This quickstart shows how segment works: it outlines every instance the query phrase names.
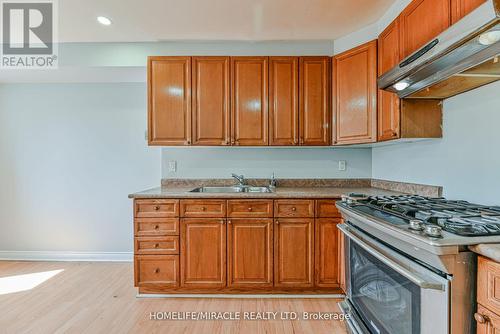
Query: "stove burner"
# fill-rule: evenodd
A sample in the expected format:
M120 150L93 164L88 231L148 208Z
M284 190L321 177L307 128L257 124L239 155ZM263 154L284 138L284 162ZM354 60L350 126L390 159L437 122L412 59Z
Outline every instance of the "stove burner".
M463 236L479 236L500 235L500 206L485 206L457 200L453 201L442 198L431 198L419 196L404 195L398 196L379 196L365 197L357 195L357 199L351 197L347 203L354 209L377 216L397 225L402 225L402 221L406 223L409 229L422 232L431 237L441 237L441 230Z

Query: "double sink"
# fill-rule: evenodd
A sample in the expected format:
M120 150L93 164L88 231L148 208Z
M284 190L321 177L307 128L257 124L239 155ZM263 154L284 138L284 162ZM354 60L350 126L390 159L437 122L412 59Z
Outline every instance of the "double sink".
M189 192L206 193L271 193L274 191L269 187L265 187L243 186L207 186L203 187L199 187L192 190Z

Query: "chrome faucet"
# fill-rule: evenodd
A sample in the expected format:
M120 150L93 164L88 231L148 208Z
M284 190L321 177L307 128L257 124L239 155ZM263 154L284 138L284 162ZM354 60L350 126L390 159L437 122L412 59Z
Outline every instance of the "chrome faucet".
M277 184L277 179L276 181L274 171L271 178L269 181L269 188L276 188Z
M238 184L238 186L245 186L247 185L247 181L245 180L244 175L239 175L232 173L231 176L237 180Z

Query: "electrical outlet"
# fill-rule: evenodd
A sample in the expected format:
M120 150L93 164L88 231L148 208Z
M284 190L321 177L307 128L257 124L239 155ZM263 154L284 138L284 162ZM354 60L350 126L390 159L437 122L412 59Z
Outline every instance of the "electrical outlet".
M346 171L346 161L339 161L338 166L338 170L341 171Z
M177 168L177 162L174 160L172 160L168 162L168 166L169 172L176 172Z

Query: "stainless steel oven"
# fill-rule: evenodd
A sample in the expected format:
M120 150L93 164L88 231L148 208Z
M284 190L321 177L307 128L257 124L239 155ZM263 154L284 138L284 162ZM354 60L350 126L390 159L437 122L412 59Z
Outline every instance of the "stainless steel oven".
M347 298L341 305L343 312L349 314L348 327L352 333L401 334L423 334L450 333L451 329L450 323L451 277L395 250L362 230L347 222L338 227L345 235L346 272Z

